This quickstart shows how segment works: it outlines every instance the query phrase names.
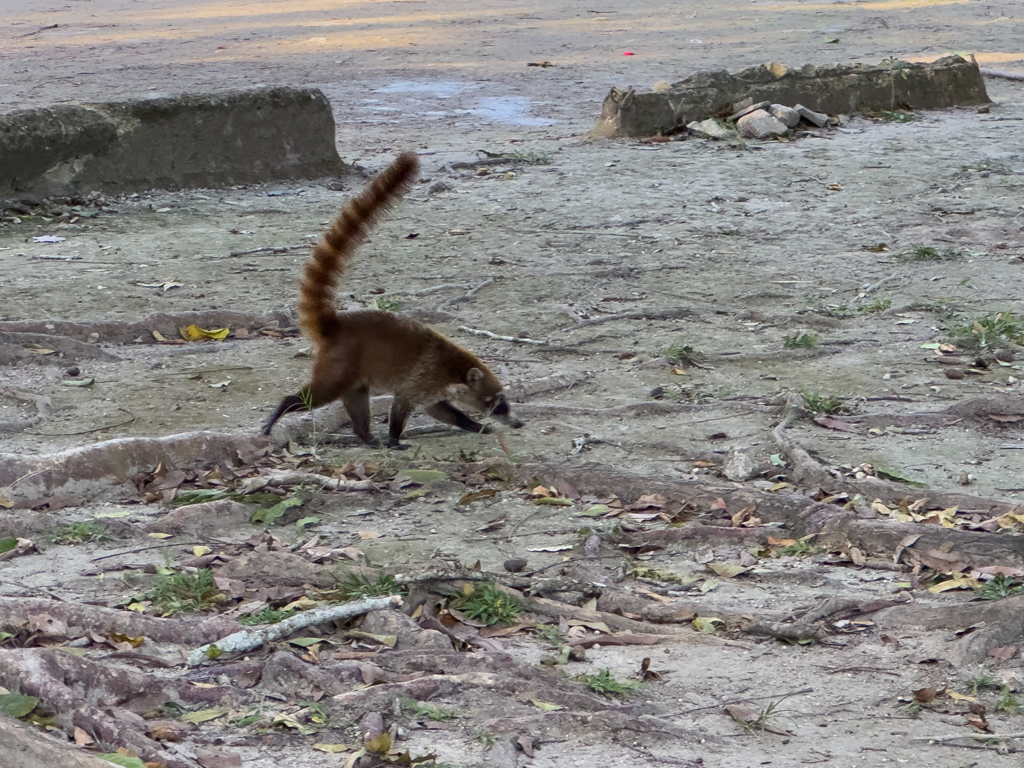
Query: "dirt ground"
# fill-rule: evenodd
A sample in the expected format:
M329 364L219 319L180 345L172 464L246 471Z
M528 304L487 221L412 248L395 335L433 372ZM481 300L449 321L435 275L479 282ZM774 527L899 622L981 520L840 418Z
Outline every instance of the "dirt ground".
M850 471L866 463L937 490L1024 502L1020 419L918 424L901 418L988 397L1021 396L1021 356L982 367L940 364L931 345L979 318L1020 311L1024 256L1024 83L988 79L991 108L922 113L907 123L853 116L840 127L790 141L731 146L697 140L586 142L608 88L678 80L702 68L934 58L950 52L972 52L982 65L1024 72L1024 13L1017 2L894 0L872 2L530 3L456 1L207 3L76 0L65 5L0 0L0 109L267 83L322 87L334 106L341 157L373 173L406 148L420 152L424 178L360 251L342 288L350 307L389 303L477 352L508 382L527 426L498 436L423 434L410 452L385 454L331 438L341 414L286 418L279 437L333 465L372 458L393 469L509 456L515 463L607 468L680 483L707 480L738 448L765 466L781 451L771 435L788 392L844 397L855 432L802 421L788 432L822 464ZM919 762L941 767L1018 765L1021 756L911 739L966 731L956 706L906 714L912 689L946 685L965 694L978 668L933 662L953 632L870 628L810 647L746 638L731 646L681 636L656 648L595 647L568 674L609 669L623 679L648 655L664 678L641 694L678 731L626 735L582 728L538 749L533 766L701 764L715 768L820 764L845 768ZM47 216L7 216L0 226L0 321L133 322L157 312L291 313L307 247L364 178L214 190L150 191L89 206L53 206ZM98 343L109 360L45 354L3 365L0 422L11 424L36 412L25 393L51 399L52 415L29 428L0 435L2 452L41 455L119 437L164 436L198 429L251 436L278 400L305 382L304 340L242 333L222 342L183 345ZM569 553L530 551L546 545L579 545L585 507L537 507L513 487L477 505L458 505L464 486L449 482L420 498L381 503L353 494L319 502L324 543L357 545L376 564L415 563L441 552L497 572L508 557L527 557L532 568L555 564ZM835 595L863 601L893 597L905 573L829 566L817 557L763 559L748 577L706 584L706 545L676 545L643 556L643 565L699 579L679 592L719 610L784 617ZM103 581L89 558L147 543L146 534L125 529L117 542L60 547L0 564L3 594L46 594L113 605L129 588L113 574ZM297 736L255 745L220 728L247 766L344 764ZM443 731L411 730L404 746L463 767L486 760L469 724ZM803 689L780 706L780 734L740 727L719 706L748 696L768 703ZM67 521L127 511L129 522L146 523L161 509L111 501L61 510ZM534 664L546 652L538 640L503 639L513 657ZM972 593L913 591L923 606L961 605ZM993 731L1024 731L1021 715L991 713ZM899 256L915 246L931 246L950 259L909 261ZM162 549L129 557L132 567L164 563ZM671 348L692 347L697 365L663 359ZM812 349L788 349L783 341L800 333L818 337ZM714 546L715 560L737 560L744 546ZM281 526L274 535L299 544L310 532ZM473 334L465 328L545 342L513 343ZM503 531L482 536L478 529L497 516L509 521ZM1020 655L991 673L1021 677ZM218 532L219 537L242 542L258 530ZM481 164L481 151L505 154L498 163ZM600 573L611 579L620 563L611 558ZM72 378L94 378L92 387L66 386Z

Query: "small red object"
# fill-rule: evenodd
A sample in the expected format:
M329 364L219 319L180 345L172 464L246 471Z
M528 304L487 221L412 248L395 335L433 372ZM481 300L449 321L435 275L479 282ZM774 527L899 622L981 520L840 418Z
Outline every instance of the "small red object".
M627 51L623 52L624 57L625 56L631 56L635 55L634 52L630 51Z

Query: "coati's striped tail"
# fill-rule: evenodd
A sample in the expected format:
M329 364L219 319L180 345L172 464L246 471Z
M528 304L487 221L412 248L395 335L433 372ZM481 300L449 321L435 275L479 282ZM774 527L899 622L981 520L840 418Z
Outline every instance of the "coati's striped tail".
M322 348L337 321L337 310L335 304L335 291L339 277L357 248L365 239L376 220L391 206L401 198L418 173L419 163L415 153L403 153L358 194L347 203L329 229L315 247L311 257L305 266L301 284L298 311L301 328L318 349Z

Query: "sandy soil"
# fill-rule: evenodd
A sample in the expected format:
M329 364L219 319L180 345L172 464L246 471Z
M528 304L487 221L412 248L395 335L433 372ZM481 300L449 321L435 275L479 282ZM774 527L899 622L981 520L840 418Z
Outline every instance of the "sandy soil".
M79 0L60 7L0 0L0 109L265 83L321 86L334 104L341 157L375 172L403 148L421 152L425 177L357 257L343 290L363 306L381 295L479 353L518 391L528 426L503 436L515 461L598 463L682 479L741 446L762 462L778 451L769 434L779 415L765 408L793 390L843 396L858 414L936 411L973 397L1020 391L1020 362L950 380L924 344L940 340L950 327L1021 307L1024 84L989 80L992 109L926 113L907 125L854 117L843 128L789 142L732 147L698 141L586 143L607 88L680 79L701 68L933 57L952 51L974 52L981 64L1024 71L1024 12L1014 2L773 2L668 3L350 2L209 3ZM153 191L48 219L26 217L0 225L0 320L134 321L154 312L223 309L260 313L291 309L304 249L363 179L219 190ZM644 694L678 711L812 687L815 693L786 700L794 737L746 732L714 708L674 719L692 739L607 740L599 734L573 735L540 751L532 765L656 764L700 758L713 767L823 763L840 768L921 761L936 766L1017 766L1018 757L910 742L954 728L944 712L906 719L896 701L913 689L947 681L960 689L973 672L918 664L932 638L907 631L897 651L871 632L844 637L842 648L672 646L656 650L667 681ZM44 453L118 436L162 435L196 429L251 433L278 399L304 382L303 340L260 337L212 344L102 346L116 361L75 360L91 388L64 387L66 362L43 354L36 363L4 367L0 422L30 414L13 390L51 397L55 414L30 430L0 436L6 452ZM805 424L792 431L826 465L882 465L932 487L951 489L969 471L977 495L1022 499L1019 423L845 433ZM511 491L466 513L453 492L372 514L382 539L360 543L375 562L416 561L439 549L492 568L556 531L559 542L576 543L579 522L563 511L541 515ZM751 582L727 582L716 591L734 605L787 611L838 591L866 599L891 594L899 574L833 569L796 559L768 562ZM12 595L23 586L102 601L114 601L123 587L85 588L86 548L51 548L46 557L63 568L50 571L35 557L4 563L3 590ZM414 437L415 450L387 461L424 463L501 453L493 436ZM466 729L438 739L430 732L414 734L409 745L461 765L476 764L480 750ZM311 432L291 416L289 428L336 464L374 453L330 443L328 416ZM338 764L296 739L283 746L245 752L247 766L301 758L309 766ZM589 667L629 675L650 651L607 648L591 652ZM636 416L609 409L648 401L658 386L665 401L695 406L669 415ZM473 530L500 513L528 521L517 536L482 540ZM704 362L679 374L658 357L670 346L692 346ZM903 262L895 254L916 243L957 252L956 260ZM692 548L655 554L649 565L685 573L696 568ZM474 166L479 151L518 153L546 163ZM332 541L351 541L358 526L343 520L352 501L333 511ZM678 319L588 322L614 313L671 311ZM511 344L468 334L461 326L546 341L547 345ZM820 338L814 350L784 350L784 338L802 332ZM554 374L568 387L534 392L531 383ZM509 649L528 661L539 655L535 644L515 641ZM857 312L877 298L890 299L895 312ZM65 510L69 519L91 517L97 507ZM537 566L555 562L556 554L528 553ZM1015 716L999 723L999 731L1022 731ZM231 255L271 245L293 250ZM491 278L472 298L450 302Z

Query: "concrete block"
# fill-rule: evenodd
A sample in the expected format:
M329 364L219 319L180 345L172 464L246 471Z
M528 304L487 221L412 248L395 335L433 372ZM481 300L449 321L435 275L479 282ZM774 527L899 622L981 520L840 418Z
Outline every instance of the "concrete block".
M319 89L272 87L207 94L162 95L121 102L63 105L0 115L0 197L31 200L43 197L83 195L95 190L116 193L161 188L213 187L278 180L312 178L338 174L345 168L335 148L335 125L329 102Z
M828 123L828 115L823 113L813 111L800 104L796 104L794 108L801 118L818 127L825 127Z
M745 115L737 121L737 129L743 138L767 138L788 135L788 129L786 125L775 117L764 110L759 109Z
M708 119L698 123L695 121L687 125L687 129L690 134L699 138L720 140L737 139L739 134L729 126L725 125L720 121L713 119Z
M770 114L782 123L788 128L793 128L797 126L802 115L794 108L787 106L778 104L774 104L767 110Z
M637 137L669 133L681 126L713 116L748 98L754 103L765 101L773 104L804 105L814 111L829 114L852 113L864 110L880 111L899 108L930 109L990 103L977 63L955 56L948 56L931 63L921 64L884 62L878 65L832 65L820 67L808 65L796 70L775 63L750 68L734 75L722 70L700 72L673 85L671 89L655 93L638 93L633 89L612 89L604 101L600 120L590 134L590 138Z

